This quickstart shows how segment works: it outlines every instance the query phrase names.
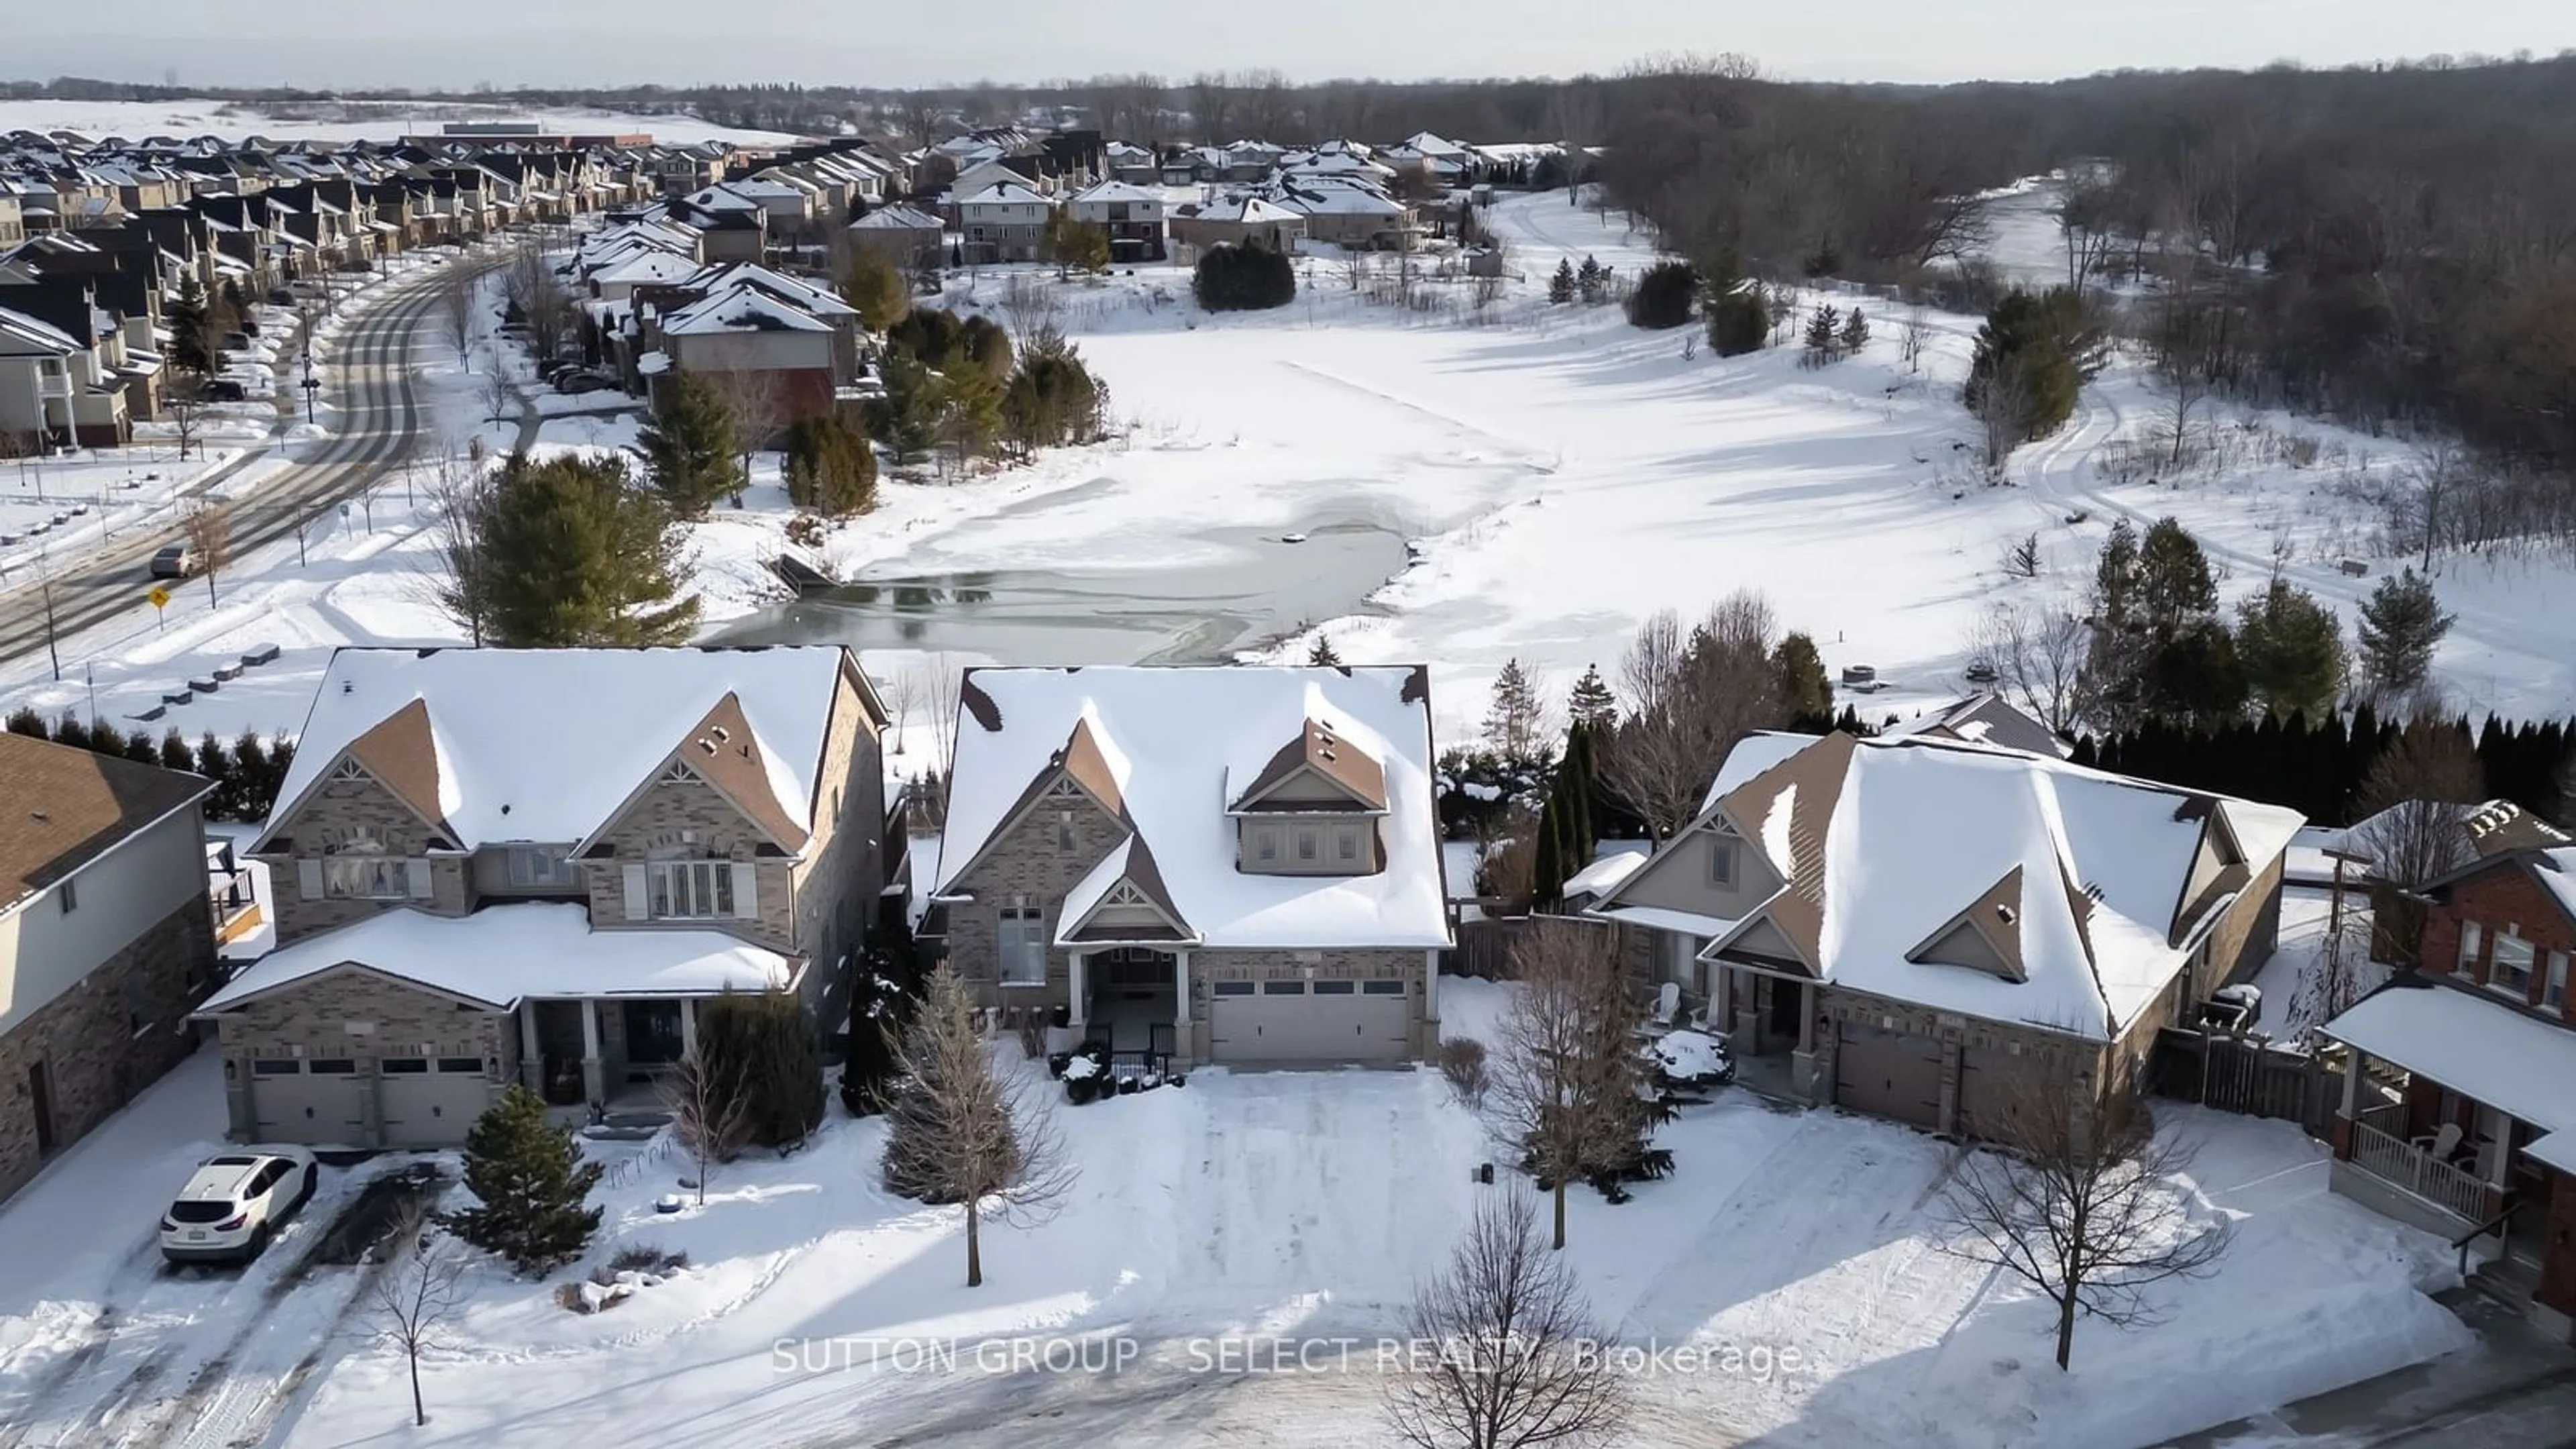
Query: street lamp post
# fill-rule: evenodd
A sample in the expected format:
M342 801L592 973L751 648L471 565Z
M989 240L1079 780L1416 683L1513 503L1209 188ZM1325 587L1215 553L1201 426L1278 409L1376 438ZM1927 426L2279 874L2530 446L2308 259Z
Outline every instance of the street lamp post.
M302 312L302 346L301 359L303 375L301 385L305 397L308 426L316 423L315 400L319 385L313 373L312 344L313 319L309 306Z

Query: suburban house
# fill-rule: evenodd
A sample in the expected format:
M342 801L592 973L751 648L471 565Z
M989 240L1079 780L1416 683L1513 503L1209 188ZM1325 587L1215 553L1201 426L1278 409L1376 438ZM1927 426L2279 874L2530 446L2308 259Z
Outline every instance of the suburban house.
M1054 209L1053 200L1017 181L998 181L976 191L958 191L955 202L965 262L972 264L1038 260L1046 222Z
M1072 220L1101 228L1107 234L1111 259L1115 264L1165 259L1165 199L1161 192L1120 181L1105 181L1075 194L1067 200L1067 211Z
M410 1147L456 1143L506 1083L521 1082L562 1108L645 1098L694 1042L696 1002L726 991L793 990L827 1013L881 908L884 816L879 740L887 716L852 655L838 647L625 650L341 649L331 658L276 805L248 853L270 865L279 949L233 978L200 1009L218 1027L232 1132L241 1139Z
M899 203L871 211L850 223L847 229L847 241L853 252L874 255L902 270L911 271L937 267L942 260L944 224L938 216Z
M961 691L951 792L932 899L946 910L949 961L1005 1025L1053 1025L1107 1044L1121 1067L1409 1061L1431 1055L1438 1038L1437 955L1451 943L1433 791L1427 669L1386 667L981 669L968 672Z
M775 425L782 429L797 419L830 410L859 376L858 310L829 290L756 264L734 263L708 267L669 287L637 287L633 294L643 339L663 354L666 364L707 379L739 380L765 389L777 402Z
M1173 238L1189 246L1202 249L1219 245L1251 245L1275 252L1293 252L1307 235L1307 219L1304 214L1256 196L1244 194L1178 210L1171 223Z
M1749 736L1731 752L1698 817L1600 898L1589 913L1652 932L1648 979L1673 984L1731 1036L1744 1078L1794 1098L1872 1113L1948 1134L1993 1136L2020 1093L2119 1085L2137 1074L2162 1026L2262 964L2274 948L2283 857L2302 819L2288 810L2081 769L2055 756L1916 735L1870 741L1840 734Z
M0 1198L24 1184L48 1158L90 1131L194 1049L188 1013L215 986L215 930L209 903L202 801L213 785L201 778L12 734L0 734Z
M1310 184L1282 188L1278 203L1304 215L1307 236L1312 240L1333 243L1351 250L1399 250L1409 247L1417 221L1409 207L1368 186L1345 184Z
M2389 1215L2457 1240L2483 1234L2497 1253L2489 1275L2530 1301L2535 1315L2563 1339L2576 1324L2576 1086L2576 1014L2571 1014L2569 975L2576 952L2576 846L2560 845L2480 857L2432 886L2421 963L2328 1022L2322 1034L2348 1048L2341 1104L2332 1126L2334 1188Z

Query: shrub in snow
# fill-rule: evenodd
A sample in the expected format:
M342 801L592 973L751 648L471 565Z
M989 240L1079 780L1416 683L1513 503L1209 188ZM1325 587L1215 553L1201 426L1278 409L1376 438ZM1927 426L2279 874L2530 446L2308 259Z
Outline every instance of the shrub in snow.
M877 469L873 448L861 432L836 414L822 413L799 419L787 431L784 453L786 491L794 506L835 518L864 513L876 506Z
M1721 357L1731 357L1758 351L1766 344L1771 322L1762 286L1746 278L1721 288L1713 287L1705 310L1709 345Z
M901 1032L910 1013L911 999L895 978L910 979L909 955L883 947L871 948L855 992L848 1046L838 1093L852 1116L868 1116L883 1110L895 1077Z
M823 1074L815 1025L803 1003L783 990L756 994L726 994L702 1006L698 1019L698 1048L713 1081L739 1091L751 1142L783 1150L800 1146L821 1122L824 1114Z
M1286 255L1258 247L1218 245L1204 251L1193 275L1193 294L1199 306L1206 311L1265 310L1286 305L1295 295L1295 273Z
M1642 273L1625 306L1629 323L1641 329L1662 330L1685 326L1693 320L1701 285L1697 270L1687 262L1672 260L1653 264Z
M1472 1038L1455 1038L1441 1042L1438 1054L1439 1068L1444 1079L1461 1102L1472 1109L1480 1107L1490 1083L1484 1044Z
M477 1121L466 1143L464 1179L478 1205L446 1215L442 1224L469 1243L507 1258L521 1272L542 1273L581 1254L596 1230L602 1213L586 1200L603 1173L600 1164L584 1161L573 1129L548 1125L541 1100L523 1087L515 1085Z

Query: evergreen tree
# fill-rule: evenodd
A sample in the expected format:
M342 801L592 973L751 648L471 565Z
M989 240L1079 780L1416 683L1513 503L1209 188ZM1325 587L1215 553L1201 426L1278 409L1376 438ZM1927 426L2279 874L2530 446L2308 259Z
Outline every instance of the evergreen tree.
M1041 327L1021 347L1017 364L1002 391L999 403L1002 432L1023 460L1041 449L1095 441L1105 430L1105 395L1073 343L1052 327Z
M2148 629L2160 637L2168 636L2188 622L2214 615L2218 600L2215 579L2199 543L2169 515L2152 524L2145 535L2138 557L2138 602Z
M90 727L87 748L93 753L119 757L125 753L126 743L121 730L111 722L100 721Z
M232 767L229 812L235 819L247 821L263 819L274 797L283 773L277 770L267 743L255 729L245 729L232 744L230 752Z
M207 730L195 747L194 772L214 782L216 788L208 799L207 810L211 817L236 820L239 816L234 808L240 790L230 752L212 731Z
M1771 661L1781 699L1795 726L1829 724L1832 714L1832 691L1820 654L1812 637L1803 632L1790 632L1774 648Z
M1828 304L1820 304L1812 314L1804 338L1804 354L1801 359L1802 365L1812 368L1826 365L1838 359L1841 331L1838 309Z
M800 1146L822 1122L825 1103L824 1079L813 1017L795 996L776 990L759 994L726 994L701 1005L698 1014L698 1052L713 1081L731 1083L742 1093L743 1116L753 1143L781 1150Z
M57 720L53 728L51 737L54 742L75 748L89 749L91 741L91 731L76 713L67 710Z
M22 705L9 714L4 725L7 733L41 740L51 738L51 732L41 714L29 706Z
M124 757L134 762L149 765L157 765L160 760L159 749L147 731L138 728L125 737L123 748Z
M1705 306L1708 341L1713 352L1724 357L1740 356L1760 350L1768 340L1771 322L1763 287L1751 280L1740 277L1712 287Z
M185 277L178 294L165 305L163 320L171 334L170 362L177 370L210 377L221 370L225 358L215 343L220 336L213 314L214 305L195 276Z
M2134 622L2139 600L2140 547L2135 530L2128 518L2115 520L2098 554L2093 590L2093 613L2099 624L2111 628L2127 628Z
M467 1242L505 1257L518 1271L541 1274L580 1255L598 1228L602 1210L587 1204L589 1194L603 1176L600 1164L584 1161L574 1130L548 1125L542 1100L515 1083L474 1125L465 1148L465 1183L478 1205L443 1216L443 1225Z
M1295 296L1295 273L1290 259L1284 254L1259 247L1220 244L1203 252L1193 274L1193 296L1204 311L1265 310L1287 305Z
M1982 416L1987 392L1997 378L2009 375L2013 382L2008 393L2019 410L2012 427L2019 440L2031 440L2053 433L2071 415L2082 384L2101 366L2103 344L2099 330L2085 318L2082 300L2068 288L2056 288L2042 295L2016 289L1997 303L1978 333L1966 395L1967 405Z
M865 405L869 431L884 444L898 465L927 457L939 441L942 416L941 379L916 357L904 351L889 351L879 368L883 391Z
M1652 264L1642 272L1626 303L1626 314L1631 326L1647 330L1663 330L1685 326L1692 321L1702 284L1696 268L1681 260L1666 260Z
M784 448L786 490L793 505L832 517L846 517L867 512L875 506L877 477L874 452L866 437L835 413L820 413L801 418L790 426Z
M2241 720L2249 693L2246 677L2236 656L2234 639L2224 624L2211 617L2190 622L2169 637L2158 640L2151 655L2148 694L2155 714L2187 730L2212 730Z
M943 370L964 354L964 321L954 313L943 309L916 309L887 328L887 346L907 355L932 371Z
M882 334L901 321L911 312L911 288L894 263L870 250L854 252L840 286L840 296L858 311L861 324L868 332Z
M697 622L698 601L682 596L682 540L659 493L635 485L621 458L565 455L538 462L513 457L500 469L476 524L480 556L487 561L488 640L497 647L629 647L687 642Z
M1041 257L1058 265L1060 278L1070 271L1104 273L1111 264L1110 238L1104 227L1075 220L1067 209L1058 208L1050 212L1041 237Z
M1002 431L1004 392L1000 382L976 365L958 366L941 375L933 394L939 405L939 440L958 465L989 452Z
M2442 610L2431 579L2408 570L2396 577L2383 579L2362 606L2358 637L2364 674L2375 688L2393 694L2417 689L2429 676L2433 655L2455 618Z
M1342 662L1327 636L1319 631L1310 648L1306 663L1310 667L1340 667Z
M863 959L863 969L854 985L850 1037L838 1092L845 1107L854 1116L871 1116L885 1109L899 1071L898 1051L910 1013L911 1000L902 983L913 975L894 950L872 946Z
M1485 727L1485 740L1508 767L1524 767L1538 764L1542 758L1543 708L1533 683L1516 657L1508 659L1495 681Z
M1605 734L1617 724L1617 706L1615 697L1598 672L1597 665L1589 665L1573 687L1568 700L1568 708L1572 721L1596 734Z
M1865 349L1870 339L1870 328L1861 308L1856 305L1845 320L1840 333L1840 348L1843 355L1856 355Z
M2269 716L2283 720L2302 714L2311 719L2325 718L2340 694L2347 666L2337 617L2311 595L2276 576L2263 593L2240 603L2235 652L2253 699Z
M1578 294L1585 305L1597 305L1605 299L1610 273L1592 256L1587 254L1576 274Z
M1565 881L1591 864L1595 843L1591 784L1596 766L1589 730L1579 721L1568 728L1564 753L1551 776L1537 825L1531 899L1544 905L1561 903Z
M1561 258L1560 263L1551 279L1548 296L1550 304L1561 305L1569 304L1576 298L1577 278L1570 258Z
M197 770L196 754L175 726L165 733L160 743L157 763L169 770L192 773Z
M671 374L662 408L639 438L652 488L659 493L672 514L685 519L702 519L718 500L741 492L745 484L739 439L731 413L715 390L684 371Z

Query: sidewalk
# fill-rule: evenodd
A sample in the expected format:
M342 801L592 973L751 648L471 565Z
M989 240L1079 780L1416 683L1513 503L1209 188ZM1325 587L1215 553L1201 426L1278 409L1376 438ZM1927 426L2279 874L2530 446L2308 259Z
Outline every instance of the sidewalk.
M2169 1449L2260 1449L2297 1444L2359 1449L2424 1449L2455 1445L2489 1449L2563 1449L2576 1443L2576 1349L2549 1340L2518 1314L2472 1289L2438 1295L2480 1338L2477 1347L2303 1400L2277 1410L2167 1442Z

